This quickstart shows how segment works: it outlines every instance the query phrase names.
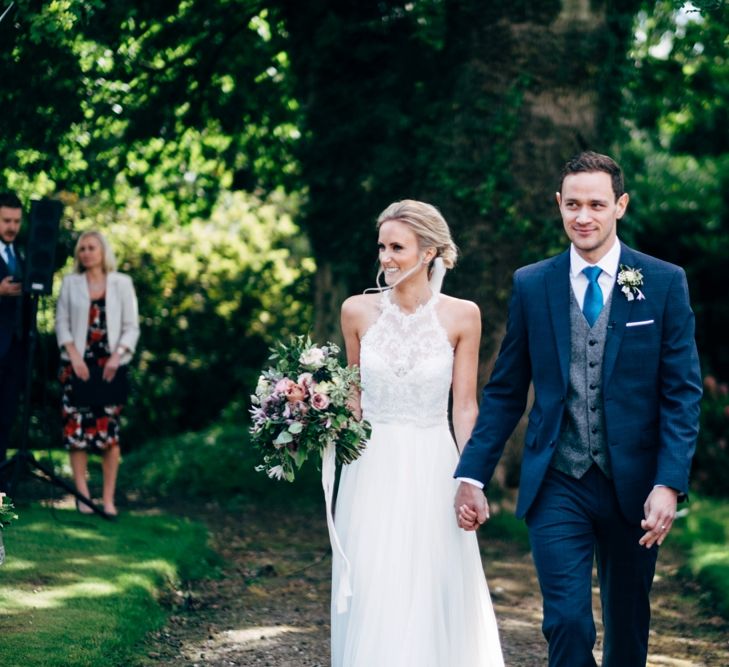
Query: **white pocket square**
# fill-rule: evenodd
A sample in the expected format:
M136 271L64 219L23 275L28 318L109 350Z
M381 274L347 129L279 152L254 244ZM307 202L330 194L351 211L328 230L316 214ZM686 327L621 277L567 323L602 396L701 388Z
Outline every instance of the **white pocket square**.
M625 326L628 327L646 326L654 323L653 319L649 320L632 322L627 322Z

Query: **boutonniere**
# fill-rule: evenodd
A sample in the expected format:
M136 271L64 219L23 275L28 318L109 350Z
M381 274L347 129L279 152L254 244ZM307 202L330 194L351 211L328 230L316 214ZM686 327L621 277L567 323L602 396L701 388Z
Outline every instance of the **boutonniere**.
M645 299L643 292L639 289L643 284L643 279L642 270L638 268L629 267L621 264L619 272L617 276L617 282L628 301L641 300Z

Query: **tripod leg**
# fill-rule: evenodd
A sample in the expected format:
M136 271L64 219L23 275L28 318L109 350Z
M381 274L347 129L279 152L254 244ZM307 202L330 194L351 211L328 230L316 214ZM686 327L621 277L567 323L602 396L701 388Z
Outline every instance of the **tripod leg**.
M108 520L113 520L113 517L105 512L97 506L86 496L82 494L64 480L56 475L53 471L47 468L35 460L32 454L29 459L29 464L42 473L46 480L62 488L73 495L78 501L91 508L97 514Z

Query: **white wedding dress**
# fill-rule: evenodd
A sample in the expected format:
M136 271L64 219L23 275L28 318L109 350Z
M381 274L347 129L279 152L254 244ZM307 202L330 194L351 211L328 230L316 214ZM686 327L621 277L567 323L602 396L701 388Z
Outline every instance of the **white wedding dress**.
M495 618L474 532L465 532L457 527L453 504L457 483L452 476L459 456L448 426L447 412L453 365L453 350L436 313L437 295L411 315L403 314L386 291L382 296L380 316L361 340L362 414L373 425L372 436L360 458L342 469L336 508L336 529L349 564L352 593L347 611L338 614L337 605L332 603L332 667L500 667L504 665ZM332 600L336 601L343 562L335 549Z

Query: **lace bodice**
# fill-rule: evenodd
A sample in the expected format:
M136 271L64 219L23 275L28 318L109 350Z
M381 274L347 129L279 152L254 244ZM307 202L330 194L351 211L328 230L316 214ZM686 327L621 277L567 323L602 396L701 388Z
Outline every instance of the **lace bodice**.
M362 383L362 402L363 416L372 422L411 423L421 426L430 426L444 423L447 419L448 400L453 370L453 350L445 330L438 320L435 306L439 297L438 293L411 314L405 314L392 302L390 292L384 292L381 301L381 312L377 320L366 332L361 341L360 360Z

